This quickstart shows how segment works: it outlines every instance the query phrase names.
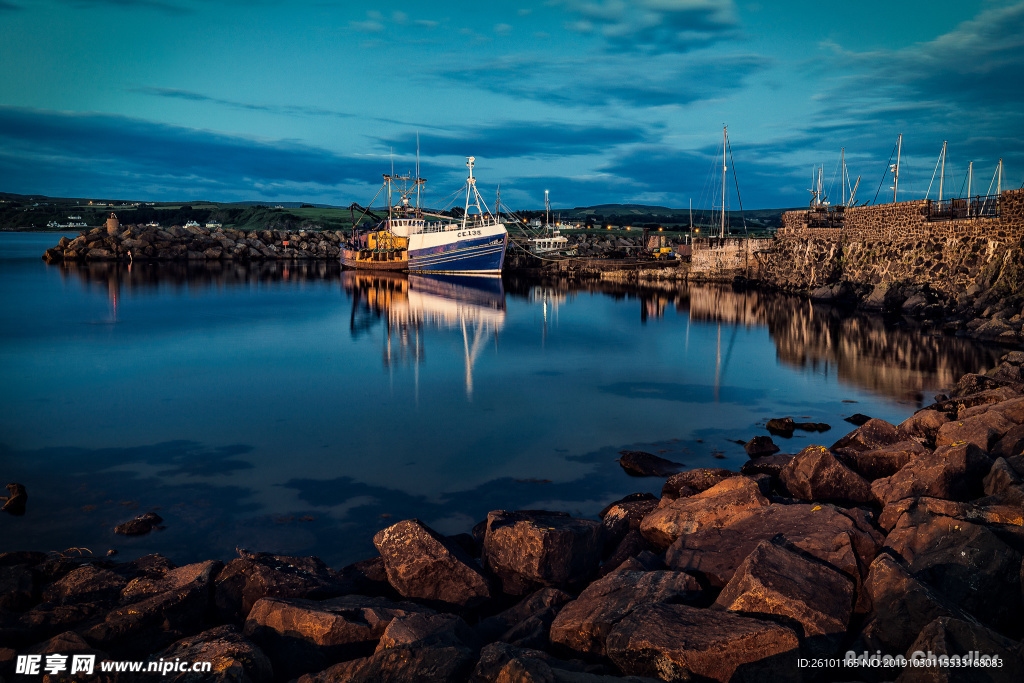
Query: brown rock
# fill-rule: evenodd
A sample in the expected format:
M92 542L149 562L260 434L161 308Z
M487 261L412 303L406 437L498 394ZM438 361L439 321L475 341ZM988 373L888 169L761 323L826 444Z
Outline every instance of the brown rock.
M862 477L837 460L828 449L822 446L808 446L799 453L783 468L779 478L781 483L791 496L802 500L819 502L833 502L849 504L868 504L874 501L869 483Z
M500 579L503 591L511 595L523 595L543 586L566 586L592 576L598 570L603 541L601 524L594 521L573 518L564 513L541 511L510 512L499 510L488 513L483 549L485 566Z
M756 436L744 444L744 449L748 456L752 458L771 455L780 451L780 449L769 436Z
M780 476L782 470L794 456L790 454L784 454L780 453L767 456L763 456L750 460L742 466L741 473L748 476L754 476L758 474L767 474L776 479Z
M873 450L900 442L902 438L895 426L881 419L873 418L837 441L830 450L837 450L841 448L847 448L866 451Z
M908 440L870 451L860 451L849 449L842 449L835 454L838 459L861 476L870 481L890 476L896 473L916 456L932 452L916 440Z
M270 683L273 679L273 672L270 661L258 647L242 635L235 625L222 625L177 641L156 656L151 657L149 661L165 661L212 662L212 674L206 674L202 680L214 683ZM162 680L172 683L193 683L199 680L194 672L182 672L164 676Z
M907 667L897 680L897 683L957 683L968 680L978 683L998 683L1024 680L1024 662L1019 644L974 622L948 617L936 618L924 628L908 650L908 656L915 652L932 653L937 657L948 657L969 655L972 660L983 656L998 657L1003 665L996 667L974 666L968 667L952 664L947 666Z
M638 451L621 451L618 462L627 473L634 476L650 476L667 477L677 472L684 466L680 463L674 462L649 453Z
M886 547L903 559L909 570L915 577L927 582L951 601L967 611L984 623L1000 630L1016 628L1022 608L1021 581L1022 555L1014 548L1022 545L1024 534L1018 527L1012 546L999 536L1004 533L1013 534L1012 528L1000 529L1000 535L986 525L933 514L920 506L903 514L896 525L886 538Z
M350 592L356 585L343 580L330 570L319 558L282 556L265 553L252 553L243 549L238 549L240 557L233 560L218 575L214 588L214 603L220 619L242 624L255 603L265 597L322 599L338 596Z
M692 576L680 571L664 571L642 572L626 570L612 573L588 586L578 598L563 607L551 626L550 642L559 644L580 655L605 655L605 638L614 626L640 605L667 602L694 601L702 594L699 584Z
M115 534L130 535L143 535L148 533L163 522L163 519L157 514L153 512L148 512L138 516L134 519L116 526L114 530Z
M485 647L481 652L479 661L470 678L471 683L656 683L656 679L631 676L615 676L587 673L580 662L559 660L540 650L519 647L504 643L495 643Z
M1007 458L1024 453L1024 425L1017 425L1009 430L988 452L994 457L1000 457Z
M878 525L888 532L895 528L904 514L918 515L923 513L930 515L940 515L977 523L994 524L1002 524L1021 526L1024 522L1020 506L986 500L982 503L961 502L929 497L918 497L901 499L886 506L879 517Z
M942 425L938 432L936 439L937 447L963 442L974 444L983 451L988 451L1015 425L996 411L989 411L970 417L951 421Z
M253 607L245 623L244 634L260 646L272 661L276 677L292 677L311 671L320 671L333 662L371 655L388 625L394 618L415 613L432 613L429 609L409 603L398 603L382 598L352 595L321 601L269 598L260 599Z
M373 541L384 560L389 582L403 597L441 603L447 607L474 608L490 599L492 591L490 580L472 558L456 544L441 536L417 519L401 521L377 533Z
M738 473L722 468L698 468L672 475L664 484L662 490L662 498L674 499L700 493L732 477L738 476ZM688 489L693 492L684 496L679 493L684 489Z
M35 574L30 567L22 565L12 565L10 566L0 566L0 610L22 611L27 609L38 601L37 594L38 587Z
M792 630L773 623L713 610L701 609L679 604L650 604L640 606L616 625L607 637L608 656L625 674L646 675L668 681L691 680L692 674L720 682L747 680L800 681L797 665L799 639Z
M627 533L604 561L597 575L604 576L618 568L630 559L644 552L655 550L651 543L647 541L638 529L632 529Z
M739 566L715 603L716 607L751 616L771 615L784 618L789 626L797 625L808 650L818 656L828 656L834 653L846 631L852 613L854 593L854 583L849 577L820 562L810 560L771 541L761 541Z
M632 530L638 530L641 522L644 517L658 507L659 501L651 495L649 499L618 503L607 509L602 517L602 524L604 528L605 542L606 547L615 547Z
M994 463L983 481L984 491L987 496L998 496L1005 503L1021 508L1024 504L1024 484L1016 471L1009 464L1006 459L999 457Z
M792 418L786 417L784 418L774 418L767 421L766 428L771 434L781 436L785 438L790 438L795 430L795 424Z
M666 548L682 534L691 534L705 527L725 525L748 514L753 510L768 505L768 501L761 493L756 483L748 478L743 476L730 478L695 496L669 501L642 520L640 529L645 538L657 548Z
M119 655L142 651L152 651L182 637L186 631L196 629L210 608L213 579L223 566L219 561L208 561L184 566L167 572L162 579L135 578L123 589L121 600L123 606L108 612L102 622L91 627L83 633L87 640L114 655Z
M43 592L44 601L58 605L91 602L112 605L118 601L122 591L128 583L128 579L121 575L110 570L98 568L92 565L86 565L70 572L58 581L47 586Z
M515 605L498 614L482 620L477 626L477 633L484 642L492 642L500 639L505 640L502 636L520 624L544 612L549 611L556 613L565 604L574 599L571 595L558 589L548 587L535 592L526 597Z
M0 498L4 503L0 510L9 514L17 516L21 516L25 514L28 497L25 486L19 483L9 483L6 487L10 495L6 499Z
M929 409L921 409L898 426L899 435L905 439L917 439L928 445L934 445L936 436L940 427L950 420L949 416L945 413Z
M922 628L935 618L953 616L974 621L970 616L927 584L916 578L892 556L882 552L872 564L865 586L873 605L872 615L862 631L861 638L862 647L872 653L880 649L883 653L896 654L905 652Z
M759 543L779 535L798 549L829 564L851 578L859 588L862 579L882 544L883 538L873 527L863 511L856 509L845 510L829 505L794 504L767 506L725 527L708 527L698 532L680 537L668 550L665 560L669 566L704 578L710 585L722 587L728 583L737 568Z
M973 443L959 443L938 448L932 453L918 456L892 476L875 480L871 485L871 491L883 506L904 498L924 496L954 500L967 500L981 495L983 478L991 466L991 459Z

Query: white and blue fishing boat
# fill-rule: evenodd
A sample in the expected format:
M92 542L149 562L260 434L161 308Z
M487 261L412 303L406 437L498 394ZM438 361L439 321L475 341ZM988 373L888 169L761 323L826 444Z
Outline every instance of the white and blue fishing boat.
M461 219L427 220L390 220L391 229L399 238L408 238L408 268L409 272L480 274L496 275L501 273L508 240L508 232L499 215L492 214L479 193L473 173L475 157L467 157L469 173L465 187L466 195L464 211Z

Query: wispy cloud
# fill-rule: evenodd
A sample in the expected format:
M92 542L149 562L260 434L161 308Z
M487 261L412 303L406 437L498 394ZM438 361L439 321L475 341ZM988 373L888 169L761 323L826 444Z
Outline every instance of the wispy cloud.
M738 24L733 0L590 0L558 0L556 4L561 5L573 18L564 23L567 30L602 37L611 51L638 51L651 53L674 52L686 52L724 40L736 35Z
M351 118L353 114L323 108L299 105L275 105L243 102L210 96L192 91L170 88L148 87L131 88L131 92L166 98L213 104L251 111L258 111L277 114L313 116L323 116L341 118Z
M105 178L108 183L121 183L126 189L160 187L162 193L183 188L235 193L249 187L249 194L261 194L261 189L282 186L314 186L323 190L346 182L361 183L380 174L380 160L346 157L323 149L287 142L235 136L107 114L77 114L0 106L0 175L28 186L53 187L55 182L79 183L71 178Z
M375 10L368 10L365 19L356 21L350 21L347 28L353 32L374 35L383 33L390 27L402 27L411 26L422 29L431 30L439 26L440 22L435 20L422 18L412 19L407 13L396 10L386 17L382 12Z
M162 0L60 0L65 4L78 8L91 9L102 7L110 7L120 9L132 9L151 10L174 16L192 14L195 10L186 4Z
M639 107L682 105L722 96L742 87L745 82L771 65L769 58L754 54L738 54L714 59L689 55L652 55L639 64L634 59L615 55L604 55L551 62L538 56L519 54L492 60L486 63L441 71L437 75L446 80L475 83L494 92L531 100L589 107L616 104Z
M476 155L488 158L512 158L538 156L554 156L561 157L601 153L614 146L644 141L650 135L640 126L593 125L545 122L508 122L491 125L451 129L445 134L419 135L420 146L430 156L452 155L457 156ZM415 143L415 134L407 134L393 141L406 149Z

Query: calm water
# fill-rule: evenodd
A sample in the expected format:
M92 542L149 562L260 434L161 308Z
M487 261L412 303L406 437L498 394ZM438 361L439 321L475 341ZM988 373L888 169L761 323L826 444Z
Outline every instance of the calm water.
M711 287L636 288L604 283L576 289L518 281L444 280L412 276L381 278L341 272L336 264L179 266L147 264L47 267L38 257L57 235L0 234L0 295L4 303L0 356L0 479L26 484L30 509L24 517L0 516L0 550L88 548L99 555L114 547L126 558L159 551L180 562L233 556L235 547L320 556L334 566L372 556L372 533L400 519L417 516L444 533L466 532L492 508L550 508L590 516L621 495L637 491L659 492L661 480L630 478L614 462L620 449L645 449L689 465L739 467L746 459L738 440L762 434L765 419L786 415L833 424L833 431L780 443L790 453L814 442L830 444L852 427L841 420L856 411L898 422L962 373L993 365L1001 351L787 298ZM136 540L113 535L112 526L151 509L165 518L166 529Z

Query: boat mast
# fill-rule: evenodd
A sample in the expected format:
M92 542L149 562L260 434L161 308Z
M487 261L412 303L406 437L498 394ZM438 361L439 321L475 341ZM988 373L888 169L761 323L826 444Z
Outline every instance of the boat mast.
M545 228L550 228L550 210L549 191L545 189Z
M943 141L942 154L940 177L940 183L938 199L940 203L942 201L943 191L944 169L946 157L947 141Z
M722 203L721 228L720 237L724 238L725 234L726 212L726 159L727 137L727 126L723 125L723 155L722 178Z
M972 195L972 185L973 165L973 161L969 162L968 177L968 190L967 194L968 198Z
M894 197L893 201L895 204L897 200L898 188L899 172L902 138L902 134L899 134L898 138L897 161L894 170Z
M998 172L997 191L997 195L1001 195L1001 185L1002 177L1003 161L1001 157L998 163Z
M845 163L845 146L841 150L842 178L841 177L842 189L842 203L845 207L846 201L846 193L847 175L847 171Z
M417 146L416 169L416 216L419 217L420 213L420 187L421 183L420 172L420 146L418 132L416 134Z

